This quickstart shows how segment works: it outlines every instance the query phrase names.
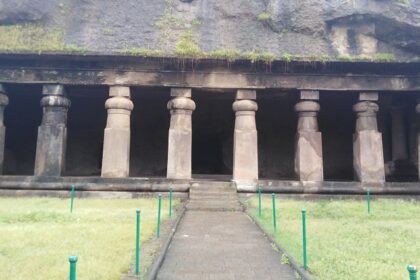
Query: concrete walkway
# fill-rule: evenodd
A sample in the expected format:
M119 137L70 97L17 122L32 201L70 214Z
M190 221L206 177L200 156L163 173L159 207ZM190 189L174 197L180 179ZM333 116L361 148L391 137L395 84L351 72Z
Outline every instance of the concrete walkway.
M297 279L293 270L287 264L281 264L281 255L274 250L270 243L259 229L246 214L240 211L194 211L188 210L175 234L163 264L158 274L157 280L198 280L213 279L228 280L267 279L286 280Z

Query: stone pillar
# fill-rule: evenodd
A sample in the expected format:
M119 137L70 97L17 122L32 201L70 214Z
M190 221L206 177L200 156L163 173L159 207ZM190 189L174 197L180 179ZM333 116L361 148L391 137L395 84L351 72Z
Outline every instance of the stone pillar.
M416 121L412 120L409 125L409 144L408 148L409 152L409 161L413 164L417 165L418 164L417 151L417 132L418 126Z
M107 122L104 134L103 154L101 176L110 178L129 177L130 148L130 116L133 109L133 103L130 99L130 88L122 86L111 86L109 94L110 98L105 103L105 107L107 110Z
M418 176L420 180L420 97L419 99L417 102L418 102L415 108L417 116L417 155L418 159L417 162Z
M0 84L0 174L2 174L3 170L4 157L5 139L6 128L4 125L4 120L3 122L4 116L4 110L7 105L8 105L9 101L9 100L4 89L2 84Z
M235 120L234 137L233 171L233 181L253 182L258 180L258 145L256 124L255 117L255 113L258 109L258 104L254 101L256 98L256 90L238 90L236 96L236 100L233 104L233 110L236 116Z
M356 179L362 182L381 183L385 181L384 164L382 138L382 134L378 131L376 114L380 107L372 101L378 101L378 93L360 93L359 102L354 105L353 109L356 114L356 127L355 132L353 135L353 163Z
M404 119L404 107L400 106L393 106L391 109L391 125L392 133L391 131L392 139L392 161L401 160L407 160L408 158L407 144L406 131L406 127Z
M67 135L67 130L66 126L67 120L67 113L70 106L70 101L66 97L64 87L61 85L43 85L43 96L41 100L41 106L43 109L43 113L42 122L38 129L38 133L35 163L35 176L60 176L65 168L65 159Z
M295 106L295 110L298 114L298 123L295 148L295 172L300 181L323 181L323 167L322 144L322 136L320 131L319 133L317 115L320 109L319 103L315 100L319 100L319 91L301 91L300 96L301 101L298 102Z
M168 139L168 150L167 173L167 178L174 179L191 179L192 143L192 114L196 107L195 103L191 98L191 89L187 88L173 88L170 95L174 98L168 102L167 107L171 115Z

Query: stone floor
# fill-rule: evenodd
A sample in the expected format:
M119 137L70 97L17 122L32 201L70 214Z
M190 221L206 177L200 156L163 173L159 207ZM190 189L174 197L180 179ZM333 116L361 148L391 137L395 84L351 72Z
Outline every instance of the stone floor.
M270 243L259 229L246 214L240 211L187 211L176 232L161 268L156 279L163 280L191 280L214 279L227 280L267 279L286 280L297 279L293 270L287 264L281 264L281 255L273 249Z

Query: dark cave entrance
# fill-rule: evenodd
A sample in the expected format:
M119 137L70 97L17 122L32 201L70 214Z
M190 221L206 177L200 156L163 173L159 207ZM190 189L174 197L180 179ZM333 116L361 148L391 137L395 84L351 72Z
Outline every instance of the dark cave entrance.
M67 95L71 102L71 106L68 111L67 132L66 167L65 166L64 176L101 176L104 129L106 124L107 113L105 107L105 102L108 97L109 88L106 86L66 86Z
M14 84L7 84L6 89L9 100L9 104L5 109L4 121L6 128L5 154L4 161L4 167L3 174L8 175L33 175L34 171L36 147L38 128L42 118L42 110L40 106L40 102L42 93L42 85Z
M234 101L234 94L231 92L220 92L194 91L192 97L196 104L196 109L193 114L192 121L193 132L192 133L192 172L194 178L209 177L213 177L210 175L220 175L226 179L230 179L232 174L233 146L233 133L235 117L232 108L232 104Z

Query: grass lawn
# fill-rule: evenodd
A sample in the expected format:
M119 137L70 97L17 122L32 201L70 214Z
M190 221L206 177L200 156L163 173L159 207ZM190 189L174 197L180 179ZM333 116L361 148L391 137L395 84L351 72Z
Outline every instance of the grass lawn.
M121 275L127 272L133 260L135 251L135 208L141 208L141 243L152 237L156 230L157 206L157 198L132 200L124 199L101 200L97 199L75 199L73 213L69 213L69 199L43 198L0 198L0 279L5 280L68 279L69 271L68 256L77 255L79 259L77 265L77 279L121 279ZM162 205L162 219L168 218L168 200L164 199ZM180 201L174 200L172 204L176 205Z
M307 239L308 265L311 272L316 279L329 280L361 279L366 280L386 280L409 279L406 265L411 264L420 265L420 202L394 199L383 199L373 200L371 214L368 216L366 201L346 200L328 200L310 201L286 199L276 199L277 217L277 231L274 235L277 241L302 265L302 234L301 209L306 207L307 217ZM261 219L258 218L258 199L254 197L247 201L249 214L260 221L268 232L273 233L271 198L264 197L262 202L263 210Z

